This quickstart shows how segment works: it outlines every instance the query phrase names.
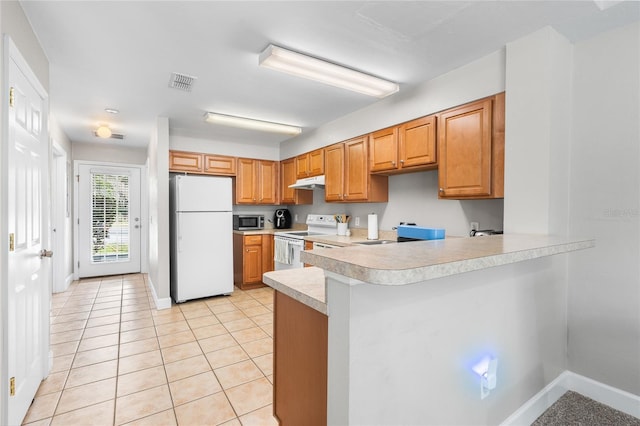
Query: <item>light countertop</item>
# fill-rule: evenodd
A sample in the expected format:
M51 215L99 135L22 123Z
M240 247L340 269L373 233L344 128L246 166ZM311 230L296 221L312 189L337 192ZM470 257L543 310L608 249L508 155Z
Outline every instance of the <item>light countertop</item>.
M368 246L354 246L337 249L320 249L301 253L301 261L332 272L368 283L384 285L404 285L461 273L528 260L593 247L596 242L592 239L586 239L538 235L511 235L486 236L471 238L452 238L448 239Z
M276 290L281 292L310 307L326 315L327 311L325 288L325 278L323 269L315 267L307 267L307 268L283 270L265 273L263 276L263 282Z
M351 245L347 247L331 249L319 249L301 252L301 258L303 262L312 264L316 267L271 272L264 274L264 283L323 313L327 314L324 271L328 271L371 284L384 285L405 285L462 273L590 248L595 246L595 240L587 238L574 238L539 235L493 235L473 238L454 238L439 240L399 243L369 246ZM332 242L340 242L340 238L345 243L353 244L353 237L341 237L334 236ZM321 241L328 242L327 237L323 236Z

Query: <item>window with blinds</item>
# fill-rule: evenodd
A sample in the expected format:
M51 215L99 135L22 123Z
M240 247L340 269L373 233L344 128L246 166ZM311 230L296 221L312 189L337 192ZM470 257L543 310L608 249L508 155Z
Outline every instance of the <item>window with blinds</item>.
M123 174L110 174L91 171L92 206L91 211L92 235L92 263L120 262L129 260L129 244L130 238L129 231L130 227L129 220L129 175Z

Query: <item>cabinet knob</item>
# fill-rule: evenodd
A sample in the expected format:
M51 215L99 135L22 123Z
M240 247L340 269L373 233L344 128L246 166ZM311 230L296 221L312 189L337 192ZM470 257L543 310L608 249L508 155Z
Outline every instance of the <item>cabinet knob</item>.
M442 193L444 193L444 188L439 188L439 192Z
M406 161L402 159L403 160L400 160L401 165L402 164Z
M394 161L392 161L392 166L396 167L394 166L396 166L396 162Z

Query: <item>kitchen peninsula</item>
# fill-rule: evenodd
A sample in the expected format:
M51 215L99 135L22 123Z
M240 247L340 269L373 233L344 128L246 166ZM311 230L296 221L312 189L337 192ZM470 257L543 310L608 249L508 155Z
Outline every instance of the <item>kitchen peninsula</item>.
M552 379L565 369L562 339L566 318L566 284L556 262L568 262L568 256L555 256L595 246L594 240L535 235L498 235L478 238L455 238L432 241L313 250L302 254L302 260L316 267L295 270L271 272L264 275L264 282L276 290L275 313L275 412L283 424L297 424L296 411L290 408L299 406L302 400L320 402L320 407L305 406L297 414L307 417L315 411L326 416L326 424L495 424L503 420L523 403L522 395L509 394L510 385L532 382L531 388L538 386L540 380ZM480 399L480 378L470 369L474 362L486 355L499 359L497 387L485 402ZM292 346L300 348L299 337L309 339L312 334L316 339L312 353L299 353L308 360L299 364L300 371L288 371L278 360ZM326 402L305 392L304 385L287 383L284 390L278 388L284 376L299 376L304 383L306 372L326 371L326 383L306 382L310 392L321 393L326 389ZM284 335L291 306L301 309L296 319L300 336ZM315 318L305 330L304 312ZM485 404L499 404L488 416ZM317 355L325 348L326 358Z

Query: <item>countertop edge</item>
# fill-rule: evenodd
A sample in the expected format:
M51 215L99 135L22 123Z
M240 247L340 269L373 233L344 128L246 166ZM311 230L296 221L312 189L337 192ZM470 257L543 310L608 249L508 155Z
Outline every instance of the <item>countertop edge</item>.
M509 252L467 258L444 263L433 264L407 269L380 269L367 267L359 264L330 258L311 252L304 252L303 261L323 269L351 278L372 284L385 285L405 285L467 272L475 271L508 264L590 248L595 246L595 239L571 239L567 238L565 242L548 244Z
M325 315L328 314L327 306L325 302L325 286L324 273L321 268L313 267L281 271L274 271L263 274L263 282L270 287ZM321 296L310 294L308 290L309 285L316 287ZM295 276L295 282L291 282L291 278Z

